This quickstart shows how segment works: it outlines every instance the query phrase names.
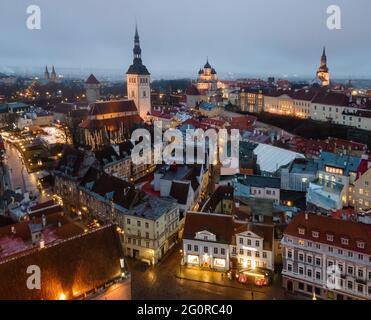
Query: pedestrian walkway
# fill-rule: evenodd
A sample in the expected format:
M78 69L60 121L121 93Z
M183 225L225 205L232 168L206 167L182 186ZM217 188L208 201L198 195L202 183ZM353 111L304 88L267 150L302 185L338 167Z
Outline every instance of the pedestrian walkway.
M254 285L248 285L237 282L235 278L228 278L226 273L203 269L195 267L180 266L176 272L175 276L180 279L200 282L238 289L263 293L265 291L263 287L258 287Z

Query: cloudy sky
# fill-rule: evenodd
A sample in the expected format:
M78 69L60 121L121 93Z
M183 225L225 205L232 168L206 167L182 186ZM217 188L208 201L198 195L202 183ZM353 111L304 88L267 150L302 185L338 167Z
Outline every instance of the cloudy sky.
M0 0L0 69L7 66L36 67L54 64L58 68L96 69L125 71L131 62L135 21L138 21L144 63L155 77L164 76L193 76L209 56L210 63L220 73L256 75L295 76L312 77L318 65L323 45L327 47L329 69L334 77L371 77L371 18L371 0L365 0L186 0ZM342 30L331 30L326 27L327 7L332 4L340 5L342 16ZM39 5L41 9L41 30L30 30L26 29L27 7L32 4Z

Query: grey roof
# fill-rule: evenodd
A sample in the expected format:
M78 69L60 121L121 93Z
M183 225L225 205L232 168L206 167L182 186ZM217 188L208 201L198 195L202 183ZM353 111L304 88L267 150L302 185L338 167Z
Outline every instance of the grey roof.
M346 155L339 155L334 153L328 152L321 152L320 157L317 162L318 162L319 170L324 171L326 165L331 166L338 168L344 169L344 175L348 176L350 172L356 172L358 168L362 158Z
M168 212L176 207L176 201L170 198L161 198L152 196L148 196L141 203L130 210L124 214L133 216L140 217L151 220L156 220Z
M299 174L316 174L318 170L318 163L317 163L312 160L304 159L296 159L291 163L290 173Z
M237 180L241 183L248 186L262 188L273 188L280 189L280 178L270 177L266 176L250 175L238 175Z

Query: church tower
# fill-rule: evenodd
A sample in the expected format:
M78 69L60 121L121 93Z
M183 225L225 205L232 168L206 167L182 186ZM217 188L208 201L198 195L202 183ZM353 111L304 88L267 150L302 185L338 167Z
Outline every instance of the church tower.
M52 68L51 77L51 81L53 82L57 82L57 75L53 64Z
M133 59L133 64L129 68L126 74L127 76L127 92L129 100L134 100L138 111L139 115L145 120L147 116L151 111L151 101L150 78L150 74L145 65L143 65L141 57L141 52L139 36L137 26L136 27L134 40Z
M327 66L327 60L325 48L324 46L322 55L321 57L320 66L317 72L317 77L320 81L323 87L324 86L329 86L330 82L330 77L329 70Z
M86 96L86 97L88 104L90 104L94 103L100 99L100 83L92 73L85 82Z
M47 65L45 68L44 77L44 79L48 81L50 80L50 76Z

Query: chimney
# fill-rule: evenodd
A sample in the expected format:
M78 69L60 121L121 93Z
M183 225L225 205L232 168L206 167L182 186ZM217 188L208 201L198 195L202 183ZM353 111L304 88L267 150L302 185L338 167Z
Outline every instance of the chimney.
M307 211L305 214L305 220L307 221L309 217Z
M16 231L15 226L12 226L11 228L11 232L12 234L16 234Z
M240 207L240 204L238 200L235 204L235 207L238 208Z
M40 240L39 245L41 250L42 249L45 247L45 241L44 240Z

